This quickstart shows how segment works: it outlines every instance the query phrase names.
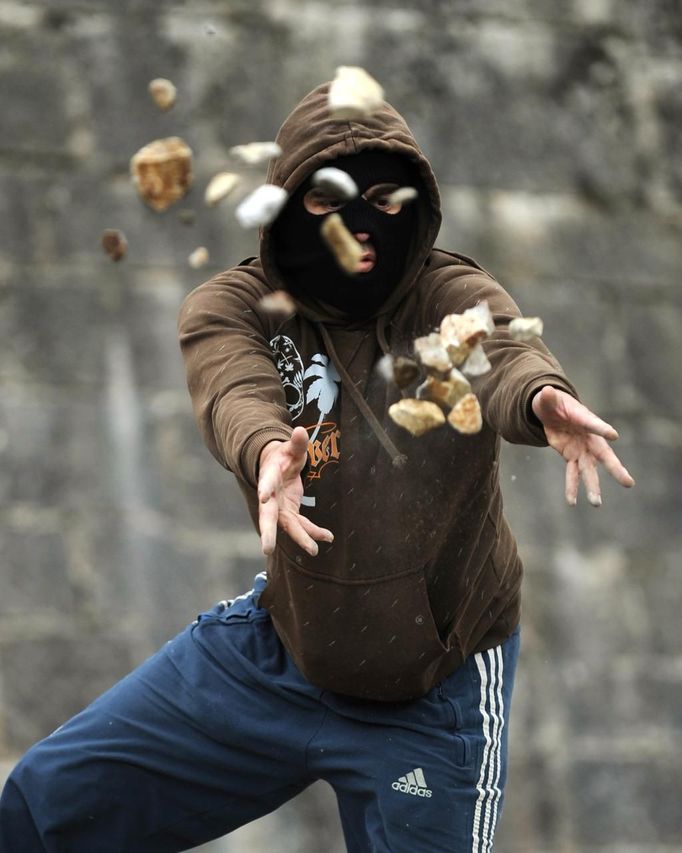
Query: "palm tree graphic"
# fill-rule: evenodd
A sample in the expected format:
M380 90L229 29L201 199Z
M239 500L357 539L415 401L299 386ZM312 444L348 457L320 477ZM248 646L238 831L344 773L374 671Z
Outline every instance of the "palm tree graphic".
M309 387L306 394L306 403L317 400L319 419L314 431L310 438L310 443L315 440L325 417L333 407L338 395L338 383L340 383L340 377L334 365L329 360L326 355L316 353L312 358L312 363L304 373L304 380L314 376L318 377Z

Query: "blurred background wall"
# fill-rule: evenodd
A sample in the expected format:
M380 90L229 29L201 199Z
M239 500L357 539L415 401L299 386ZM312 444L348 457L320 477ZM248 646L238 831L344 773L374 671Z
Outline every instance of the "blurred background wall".
M236 143L272 139L289 108L340 64L362 65L381 81L433 163L443 193L444 223L438 245L473 255L502 281L526 312L545 319L545 337L590 406L620 429L619 452L638 482L630 493L605 480L603 508L564 505L562 462L549 450L506 447L503 477L507 508L526 563L523 648L513 711L510 780L496 851L533 853L682 851L679 775L682 737L680 416L682 209L682 17L679 0L420 0L316 0L66 0L39 2L0 0L0 757L5 772L22 752L134 666L215 600L246 590L261 564L258 545L231 477L208 455L193 421L174 327L183 295L210 275L257 251L256 235L238 228L231 201L209 211L202 193L213 172L229 167L225 150ZM276 814L210 846L213 851L342 851L332 793L321 782ZM186 198L162 215L143 206L128 178L128 159L142 144L169 135L181 135L194 150L195 185ZM175 109L162 114L149 99L147 82L158 75L172 79L180 91ZM114 265L98 245L103 228L121 228L129 240L128 258ZM198 244L208 247L212 261L198 272L186 260Z

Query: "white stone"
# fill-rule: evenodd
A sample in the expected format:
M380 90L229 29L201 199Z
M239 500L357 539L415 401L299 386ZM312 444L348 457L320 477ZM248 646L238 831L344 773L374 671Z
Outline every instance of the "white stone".
M281 148L276 142L269 141L265 142L255 142L234 146L229 149L229 155L243 164L251 166L258 165L271 159L279 157L282 152Z
M388 204L405 204L417 198L418 194L417 190L413 187L404 186L397 189L387 197Z
M260 227L270 224L277 216L288 199L288 193L281 187L271 184L263 184L246 197L236 209L235 214L240 225L244 228Z
M480 343L472 348L472 350L461 367L461 372L468 376L477 376L485 374L491 370L491 365Z
M229 195L235 188L240 180L237 174L229 172L219 172L210 181L205 191L204 199L207 206L214 206Z
M514 340L523 341L529 340L536 336L541 337L543 330L543 320L539 317L524 317L520 318L514 318L509 324L509 334Z
M468 309L463 312L464 316L469 316L478 319L484 326L488 335L492 335L495 330L494 322L487 300L482 300L473 307Z
M332 167L325 167L315 172L312 176L312 184L327 192L335 194L341 199L347 201L355 198L358 194L358 189L352 177L345 171Z
M155 102L159 108L165 111L170 109L174 105L177 95L177 90L174 84L169 80L165 78L154 78L148 85L149 92Z
M206 247L199 246L188 256L188 264L194 269L198 269L206 265L209 260L209 253Z
M341 66L336 69L336 75L330 87L328 98L328 106L332 118L339 120L361 120L367 118L382 107L383 103L384 91L380 84L363 69L357 66Z

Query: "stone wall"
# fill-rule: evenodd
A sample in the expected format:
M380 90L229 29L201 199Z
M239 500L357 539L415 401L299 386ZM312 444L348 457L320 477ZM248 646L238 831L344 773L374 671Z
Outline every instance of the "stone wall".
M272 137L293 103L342 64L362 64L381 81L432 161L443 191L444 223L438 244L475 256L503 282L526 313L544 316L545 337L590 405L620 429L619 452L638 482L632 493L605 482L603 508L564 505L562 461L549 451L507 446L503 474L507 510L526 562L523 654L515 698L508 798L496 848L503 853L657 853L682 851L678 790L682 697L680 428L682 173L682 17L676 0L643 3L609 0L437 0L376 2L113 0L0 1L2 130L0 153L0 757L8 769L18 755L135 665L211 602L246 588L262 560L233 479L207 454L192 419L175 332L178 305L193 285L257 250L255 237L236 226L230 204L208 211L202 190L233 144ZM344 849L330 791L320 784L279 812L212 846L217 850L250 850L309 851ZM195 186L184 201L162 215L141 204L128 180L128 158L147 141L180 134L195 151ZM147 97L148 80L168 76L180 90L176 108L163 115ZM100 251L99 236L108 227L123 228L130 242L127 260L114 266ZM200 243L211 250L210 266L192 271L186 257Z

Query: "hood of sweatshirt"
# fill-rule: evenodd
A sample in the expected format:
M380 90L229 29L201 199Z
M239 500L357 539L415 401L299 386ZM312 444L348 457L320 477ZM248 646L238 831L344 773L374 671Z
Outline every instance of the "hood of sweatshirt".
M381 109L366 119L349 121L332 119L328 107L329 83L324 83L304 97L282 124L276 139L282 150L281 156L271 162L267 176L267 182L283 187L290 196L314 172L340 157L372 150L396 154L406 158L419 176L419 196L413 203L416 207L416 226L402 279L373 314L353 323L339 308L312 297L298 294L295 299L299 313L314 322L352 327L390 314L414 284L433 247L441 222L440 196L432 169L403 118L392 106L384 102ZM266 276L273 287L286 289L286 284L279 270L270 225L261 231L260 259Z

